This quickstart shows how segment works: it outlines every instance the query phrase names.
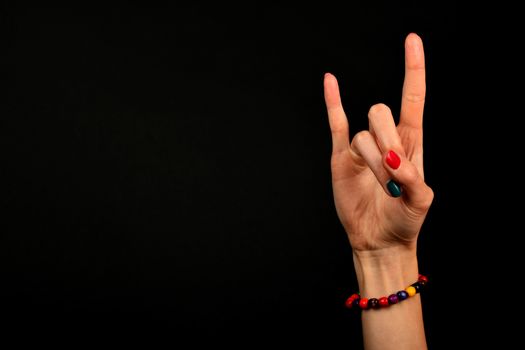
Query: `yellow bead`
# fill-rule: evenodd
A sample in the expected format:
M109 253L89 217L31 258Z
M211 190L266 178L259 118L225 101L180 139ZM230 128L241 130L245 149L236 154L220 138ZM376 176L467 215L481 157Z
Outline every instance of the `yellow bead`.
M416 293L416 289L412 286L410 286L405 289L405 290L408 294L411 297L415 295Z

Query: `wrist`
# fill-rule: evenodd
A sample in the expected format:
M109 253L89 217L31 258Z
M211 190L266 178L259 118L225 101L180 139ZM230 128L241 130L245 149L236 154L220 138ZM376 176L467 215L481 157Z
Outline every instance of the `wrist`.
M394 292L400 290L413 283L418 280L418 268L416 247L398 246L368 251L360 251L354 250L353 254L354 264L358 281L360 293L362 297L376 297Z

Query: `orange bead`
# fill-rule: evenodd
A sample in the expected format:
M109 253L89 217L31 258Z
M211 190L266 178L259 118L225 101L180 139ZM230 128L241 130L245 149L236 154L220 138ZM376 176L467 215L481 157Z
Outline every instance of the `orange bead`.
M412 286L410 286L405 289L405 290L408 294L411 297L415 295L416 293L416 289Z

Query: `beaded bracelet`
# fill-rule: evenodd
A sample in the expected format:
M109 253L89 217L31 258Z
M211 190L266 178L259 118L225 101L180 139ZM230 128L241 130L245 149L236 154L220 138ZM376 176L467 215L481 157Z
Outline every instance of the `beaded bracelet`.
M397 292L388 296L389 297L384 296L378 299L374 298L366 299L368 298L361 298L358 293L353 294L346 300L345 305L348 308L358 308L362 310L375 309L382 307L386 307L391 305L396 304L413 296L421 291L423 287L427 284L428 278L420 274L417 281L404 289Z

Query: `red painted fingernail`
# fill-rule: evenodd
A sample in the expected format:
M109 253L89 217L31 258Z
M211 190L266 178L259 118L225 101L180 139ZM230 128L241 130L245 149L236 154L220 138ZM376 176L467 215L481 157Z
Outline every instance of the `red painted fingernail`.
M401 161L401 160L397 154L393 151L391 150L387 153L386 157L386 161L389 166L393 169L395 169L399 168Z

